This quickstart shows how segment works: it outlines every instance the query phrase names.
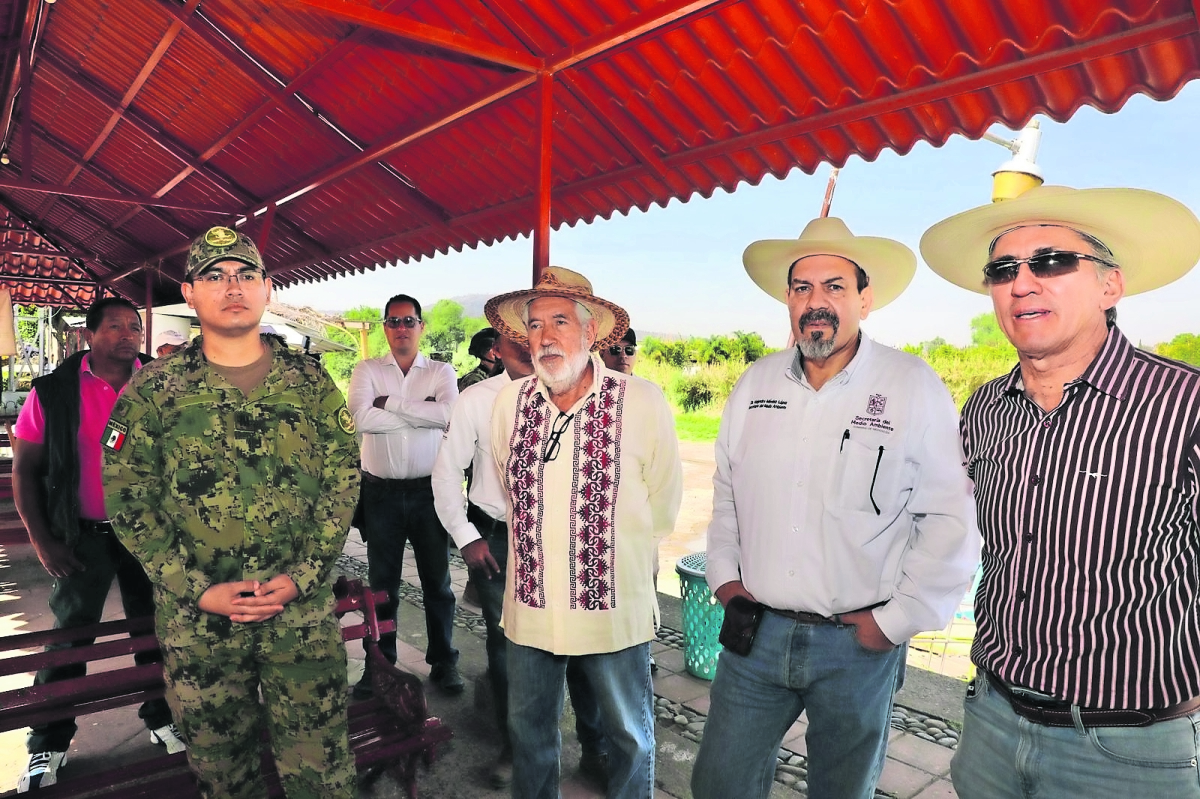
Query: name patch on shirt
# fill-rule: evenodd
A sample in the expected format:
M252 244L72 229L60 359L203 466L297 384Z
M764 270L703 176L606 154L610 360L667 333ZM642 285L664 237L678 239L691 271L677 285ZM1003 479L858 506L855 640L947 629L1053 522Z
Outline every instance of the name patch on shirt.
M894 427L888 419L872 416L857 415L851 420L850 425L853 428L873 430L886 433L890 433L894 432Z
M787 400L773 399L756 399L749 402L748 410L761 409L774 409L779 410L786 409L788 402Z
M128 429L127 427L116 422L110 421L103 431L101 442L102 446L115 452L120 452L126 440Z

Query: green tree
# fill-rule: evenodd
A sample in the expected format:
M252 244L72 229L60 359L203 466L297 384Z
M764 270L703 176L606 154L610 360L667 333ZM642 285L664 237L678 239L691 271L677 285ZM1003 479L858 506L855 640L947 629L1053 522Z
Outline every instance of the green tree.
M451 361L459 345L467 339L467 335L463 317L464 309L462 305L451 300L442 299L424 312L425 329L420 348L426 355L439 354L442 360Z
M359 351L360 339L358 330L349 331L329 325L326 329L326 335L331 339L352 347L352 351L330 352L323 355L323 362L327 370L337 383L344 387L348 382L354 367L359 362ZM373 324L368 334L368 357L380 357L389 350L382 324ZM364 305L347 311L341 315L343 319L372 321L378 323L382 317L382 309Z
M1170 342L1158 344L1154 349L1154 353L1196 366L1200 366L1200 336L1189 333L1183 333L1174 337Z
M970 324L972 339L972 345L979 346L1002 346L1008 343L999 325L994 313L983 313L971 319Z

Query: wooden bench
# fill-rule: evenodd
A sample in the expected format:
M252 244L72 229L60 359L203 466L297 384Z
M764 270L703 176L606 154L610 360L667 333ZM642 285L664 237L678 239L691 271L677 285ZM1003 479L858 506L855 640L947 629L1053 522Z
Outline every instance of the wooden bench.
M394 622L379 619L375 608L386 601L386 593L365 590L360 582L340 578L334 589L338 597L337 614L361 613L363 622L342 627L343 640L362 640L371 665L376 698L349 705L350 742L362 784L367 784L386 771L415 799L417 767L431 764L439 745L452 738L450 729L428 713L422 682L417 676L394 668L378 651L379 636L394 629ZM161 664L125 666L70 680L0 692L0 732L134 704L163 696L164 687ZM88 628L42 631L0 638L0 676L32 672L47 666L81 662L92 663L158 649L151 618L105 622ZM59 784L37 791L45 799L57 797L199 797L184 753L173 755L162 754L116 769L74 777L68 765L60 774ZM263 767L271 797L284 797L271 755L264 740ZM47 644L102 638L84 646L4 657L7 652L42 648Z

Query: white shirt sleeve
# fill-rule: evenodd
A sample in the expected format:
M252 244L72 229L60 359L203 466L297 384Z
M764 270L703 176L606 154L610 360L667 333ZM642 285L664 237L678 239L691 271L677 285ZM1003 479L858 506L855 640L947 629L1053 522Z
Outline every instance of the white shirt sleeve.
M911 451L917 466L917 477L907 504L912 515L915 529L903 554L892 598L887 604L873 611L877 624L888 639L898 644L922 631L941 629L950 621L973 577L980 559L981 539L977 528L972 488L963 466L963 456L957 429L958 416L949 392L931 370L926 374L918 391L922 399L914 405L922 411L911 434Z
M401 420L394 414L373 406L375 398L385 394L386 390L382 383L378 362L371 360L363 360L354 367L349 385L347 405L354 418L355 424L359 433L386 433L398 431L404 426Z
M413 397L389 396L384 408L407 425L414 428L434 428L445 429L450 421L451 407L458 396L457 381L453 369L447 364L427 360L427 367L430 371L430 379L428 385L422 387L423 396L419 398Z
M452 412L449 426L442 442L431 476L435 510L442 524L450 534L460 551L467 545L481 538L477 528L467 520L464 490L465 472L473 460L479 435L489 436L491 429L475 430L470 416L468 402L457 403Z

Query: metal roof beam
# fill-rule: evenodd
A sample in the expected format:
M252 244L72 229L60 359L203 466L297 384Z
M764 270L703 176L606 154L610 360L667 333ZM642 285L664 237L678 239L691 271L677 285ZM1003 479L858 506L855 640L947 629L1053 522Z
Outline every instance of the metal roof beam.
M514 50L489 42L473 39L469 36L361 6L350 6L343 0L284 0L287 4L301 6L335 18L396 36L408 41L475 59L487 63L535 74L544 67L542 59L525 52Z
M15 275L11 273L0 273L0 283L33 284L95 288L99 288L100 284L95 281L77 279L23 275Z
M651 10L631 17L600 34L586 38L563 51L548 58L546 68L552 72L556 72L573 67L595 57L607 54L615 48L629 44L644 36L663 33L663 29L676 24L681 24L687 18L700 12L711 12L719 5L729 5L741 0L669 0Z
M510 79L498 88L430 123L375 145L332 166L288 190L247 210L240 219L246 219L263 212L271 204L283 205L313 190L337 180L364 165L379 160L392 152L533 84L537 80L535 75L520 74Z
M92 143L76 161L75 166L62 182L68 186L74 181L109 138L136 97L166 54L171 45L182 31L184 26L182 20L176 19L171 24L141 68L124 94L112 110L108 119L94 139ZM40 222L51 211L56 201L52 196L35 212L34 217ZM199 4L201 0L188 0L182 11L185 16L190 16Z
M43 183L35 183L19 179L0 178L0 189L62 195L88 200L123 203L201 213L208 213L226 216L230 215L230 209L211 206L203 206L178 203L151 197L92 190L80 190L67 185Z
M42 248L25 244L7 243L0 243L0 255L19 255L31 257L64 259L69 261L75 258L93 257L76 252L66 251L56 248Z

